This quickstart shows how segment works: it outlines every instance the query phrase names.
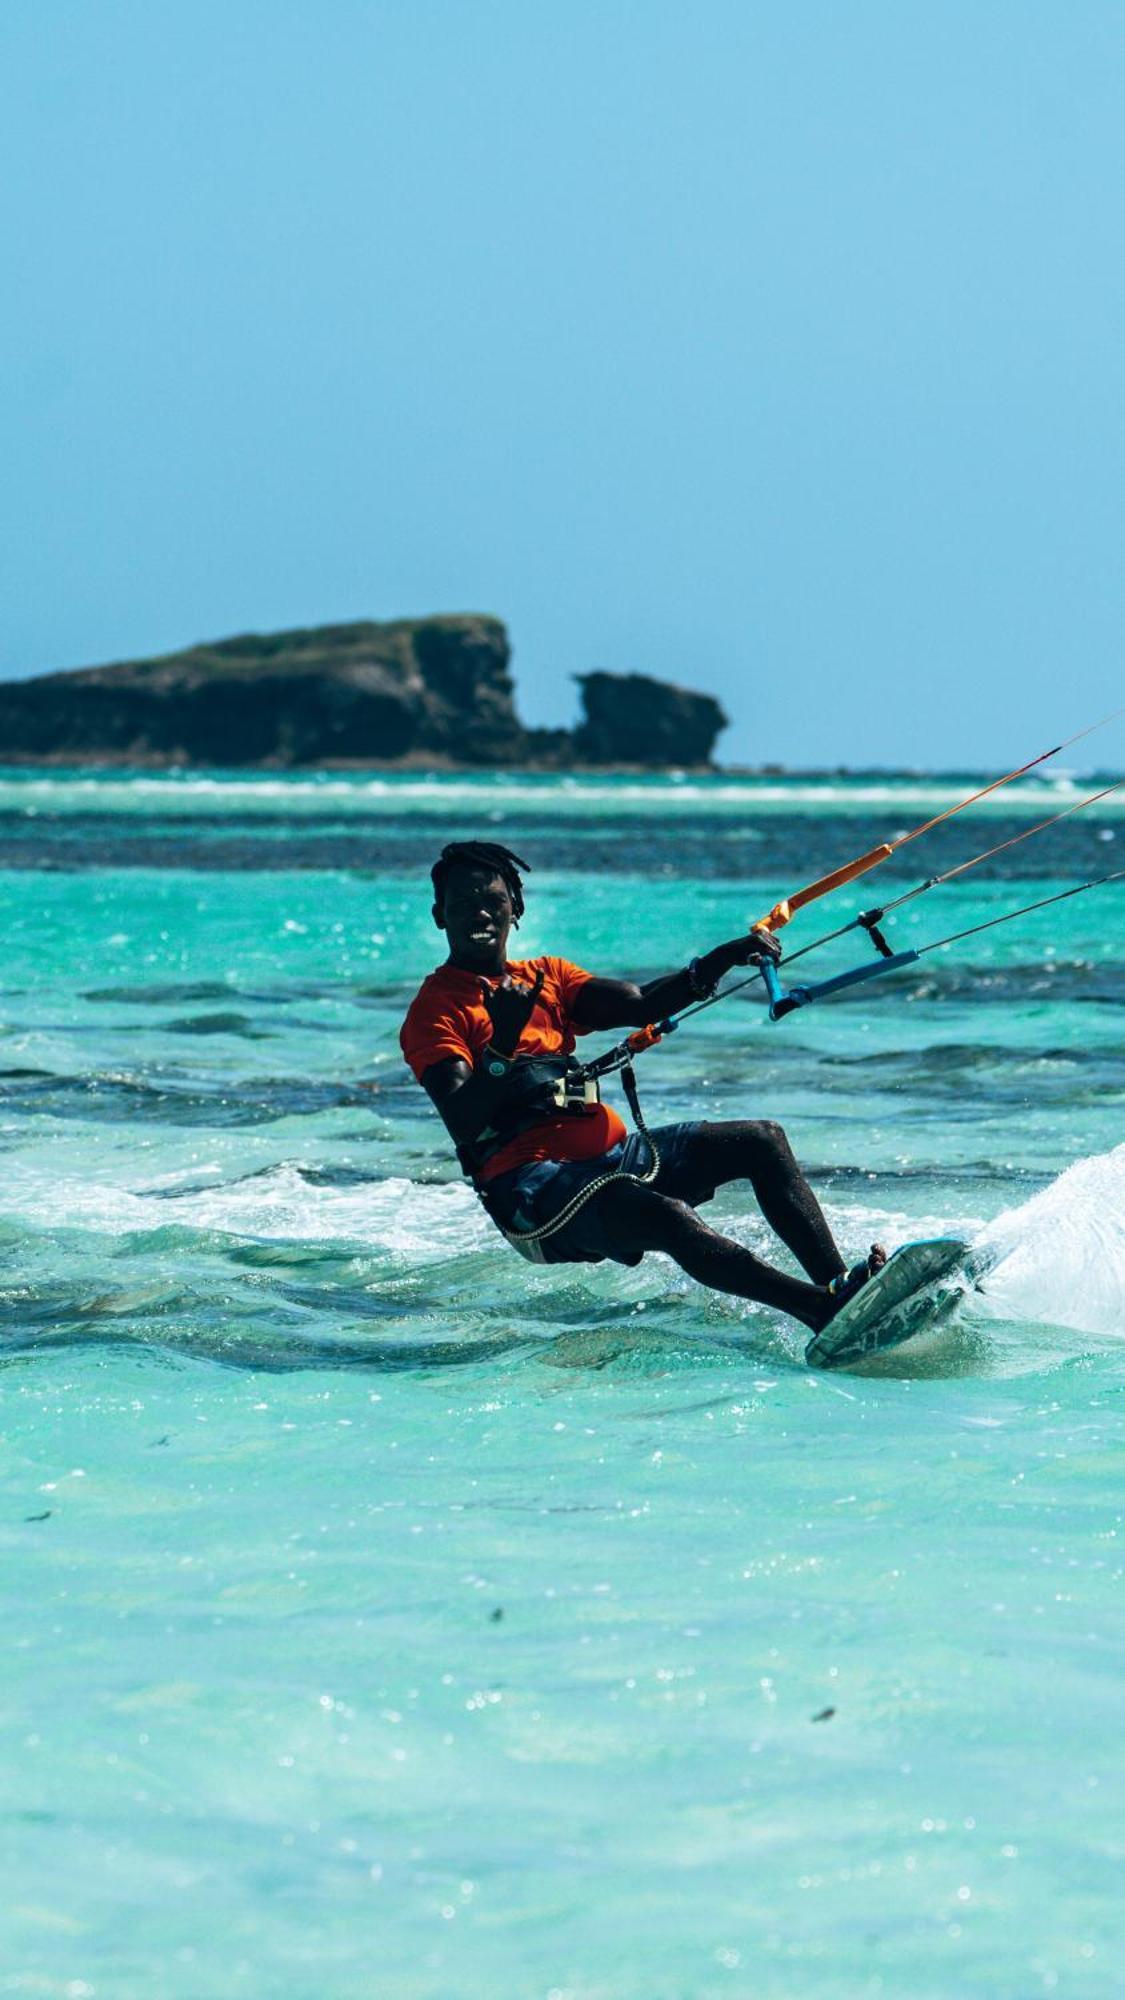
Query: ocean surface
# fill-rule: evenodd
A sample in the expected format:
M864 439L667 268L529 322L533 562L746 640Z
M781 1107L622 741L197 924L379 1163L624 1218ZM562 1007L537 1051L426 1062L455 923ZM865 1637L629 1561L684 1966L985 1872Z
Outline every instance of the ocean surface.
M440 1124L398 1056L399 1019L444 945L430 919L428 865L449 837L502 838L531 863L519 955L557 951L608 975L651 977L761 916L781 894L955 802L972 776L846 779L324 778L0 772L0 1197L3 1478L0 1994L107 2000L667 2000L1111 1996L1121 1989L1122 1402L1125 1389L1125 882L1113 883L924 956L918 965L769 1026L756 985L702 1015L639 1064L648 1121L761 1115L783 1122L849 1256L926 1234L962 1234L984 1274L936 1338L859 1374L809 1371L798 1328L761 1308L699 1290L670 1264L532 1269L504 1246L459 1178ZM1125 866L1125 790L920 897L887 921L892 944L915 948ZM793 950L852 915L1025 830L1113 778L1028 779L942 826L784 933ZM773 1254L748 1191L728 1188L707 1213L730 1234ZM851 935L801 963L802 977L842 970L870 950Z

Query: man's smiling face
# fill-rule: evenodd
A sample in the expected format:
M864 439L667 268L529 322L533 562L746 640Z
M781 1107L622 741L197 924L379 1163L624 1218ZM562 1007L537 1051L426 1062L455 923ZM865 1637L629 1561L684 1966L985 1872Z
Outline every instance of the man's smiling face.
M434 921L448 936L450 962L459 968L485 975L498 975L504 971L507 943L513 920L513 907L510 894L500 875L485 868L454 866L446 882L443 903L433 905Z

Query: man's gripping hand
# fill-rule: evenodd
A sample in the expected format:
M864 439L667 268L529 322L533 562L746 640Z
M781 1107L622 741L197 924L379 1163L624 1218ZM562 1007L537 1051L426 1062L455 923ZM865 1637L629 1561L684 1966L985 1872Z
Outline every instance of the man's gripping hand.
M505 1059L510 1059L517 1048L523 1031L541 995L546 969L541 966L531 987L505 974L497 988L484 987L483 1001L492 1023L491 1050Z
M782 954L781 942L769 931L756 926L739 943L739 956L732 960L732 964L745 965L756 965L767 959L775 963L780 961Z
M758 966L766 959L776 964L782 956L780 943L768 930L756 927L743 936L714 948L700 963L701 972L708 981L715 983L735 967Z

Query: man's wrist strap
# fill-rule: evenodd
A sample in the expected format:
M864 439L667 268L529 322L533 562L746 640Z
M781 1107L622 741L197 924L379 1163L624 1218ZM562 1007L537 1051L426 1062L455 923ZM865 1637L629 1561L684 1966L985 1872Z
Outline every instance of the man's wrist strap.
M702 961L699 957L694 957L684 970L692 993L697 1000L708 998L713 994L718 980L708 980L703 968Z

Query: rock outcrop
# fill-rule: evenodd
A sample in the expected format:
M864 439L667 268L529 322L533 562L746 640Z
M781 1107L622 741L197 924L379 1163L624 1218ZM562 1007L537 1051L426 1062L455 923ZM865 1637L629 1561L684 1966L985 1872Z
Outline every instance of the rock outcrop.
M62 673L0 686L0 757L233 765L302 765L326 762L391 762L415 752L471 763L507 762L518 756L523 733L515 712L507 635L499 619L453 616L382 624L361 623L238 637L159 658Z
M380 624L365 622L231 638L166 656L0 683L0 762L30 762L289 767L414 762L483 766L599 764L664 765L708 762L724 718L717 702L638 675L580 675L586 715L576 731L524 729L516 712L507 633L501 621L484 615L452 615Z
M707 765L711 760L715 741L729 720L715 698L639 674L613 674L602 671L577 676L586 714L575 733L574 747L578 762L597 764L629 763L657 767Z

